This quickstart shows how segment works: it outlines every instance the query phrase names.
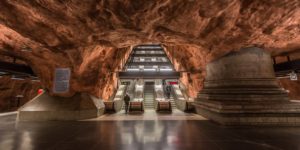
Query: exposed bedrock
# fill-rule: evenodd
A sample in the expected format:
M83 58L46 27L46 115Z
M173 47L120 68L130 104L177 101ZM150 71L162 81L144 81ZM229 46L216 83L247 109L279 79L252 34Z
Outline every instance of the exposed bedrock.
M288 78L283 78L285 79L280 79L279 82L281 87L283 87L286 91L287 89L288 94L290 98L290 99L295 100L299 100L300 98L300 82L299 80L295 81L292 81ZM299 76L298 77L299 79Z
M47 89L51 92L53 87L53 83L55 68L70 68L71 70L70 88L68 93L59 94L62 96L66 97L74 95L77 92L86 92L101 98L106 99L112 94L115 89L116 81L116 77L114 72L121 68L121 62L123 57L129 53L129 48L122 48L118 49L116 48L96 45L72 50L67 50L62 53L59 52L54 54L50 53L42 55L43 61L40 56L34 57L30 61L34 70L36 70L40 76L39 76Z
M41 88L41 84L39 82L31 81L30 79L20 80L12 80L10 76L7 76L0 78L0 112L5 111L9 111L16 110L18 107L24 104L36 96L39 88ZM19 99L19 106L18 105L17 99L16 96L18 95L22 95L23 97Z
M178 0L160 0L156 1L142 0L115 0L63 1L39 0L26 1L7 0L0 0L0 53L6 55L17 57L29 64L40 78L43 85L52 95L54 72L54 68L67 67L71 69L70 91L57 96L70 97L79 92L85 92L104 99L108 99L114 89L115 76L111 73L119 69L122 63L120 58L126 58L130 46L142 43L161 43L168 49L170 55L175 61L176 68L188 72L184 73L182 80L188 86L190 95L194 97L203 84L206 64L232 51L236 51L243 47L254 45L265 49L275 55L300 49L300 2L296 0L255 0L251 1L245 0L190 0L186 1ZM33 51L21 51L25 48Z

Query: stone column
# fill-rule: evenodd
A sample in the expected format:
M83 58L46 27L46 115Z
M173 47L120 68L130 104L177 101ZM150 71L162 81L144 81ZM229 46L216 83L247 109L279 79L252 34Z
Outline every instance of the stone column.
M254 47L250 48L244 48L237 52L232 52L208 64L206 69L207 73L203 89L199 94L194 104L197 112L207 118L224 125L300 125L300 103L292 102L289 101L287 93L281 88L279 86L276 80L272 61L269 53L259 48Z

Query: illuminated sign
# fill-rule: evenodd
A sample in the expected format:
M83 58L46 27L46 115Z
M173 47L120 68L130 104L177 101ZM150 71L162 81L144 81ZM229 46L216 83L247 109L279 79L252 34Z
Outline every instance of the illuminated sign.
M55 71L54 81L53 92L56 93L64 93L69 91L69 82L71 73L70 68L56 68Z

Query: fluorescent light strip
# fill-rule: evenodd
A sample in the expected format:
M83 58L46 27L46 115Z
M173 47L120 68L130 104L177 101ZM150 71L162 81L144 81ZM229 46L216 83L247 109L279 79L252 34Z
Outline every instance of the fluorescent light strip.
M160 71L173 71L173 69L168 68L166 69L160 69Z
M139 71L141 69L128 68L127 71Z
M156 69L144 69L144 71L156 71Z

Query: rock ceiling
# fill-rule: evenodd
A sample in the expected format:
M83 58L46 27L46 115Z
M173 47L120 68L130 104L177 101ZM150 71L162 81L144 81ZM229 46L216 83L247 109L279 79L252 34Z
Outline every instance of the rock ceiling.
M52 89L53 71L55 67L70 67L72 71L71 87L70 92L60 96L69 96L77 92L88 92L99 97L107 98L113 90L111 84L114 80L110 72L116 71L120 64L120 59L128 53L130 46L142 43L162 43L167 49L176 51L172 57L184 70L200 70L206 63L223 55L233 50L237 50L241 47L254 45L266 49L274 55L300 49L300 0L294 0L22 0L0 0L0 53L6 55L17 57L27 62L39 76L45 88ZM196 86L199 90L202 77L192 77L198 73L192 73L190 80L191 86ZM30 53L21 49L31 49Z

